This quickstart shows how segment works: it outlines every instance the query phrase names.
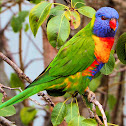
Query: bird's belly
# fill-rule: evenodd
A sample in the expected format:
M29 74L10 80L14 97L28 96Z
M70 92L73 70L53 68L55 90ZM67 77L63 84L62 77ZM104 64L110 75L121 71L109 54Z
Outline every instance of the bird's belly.
M80 93L81 94L82 94L88 85L89 83L92 79L95 74L100 71L101 68L103 67L104 63L101 63L99 62L95 59L94 61L87 69L77 73L68 77L62 77L51 82L49 83L53 83L48 87L48 90L59 89L63 89L61 90L73 93L76 91Z

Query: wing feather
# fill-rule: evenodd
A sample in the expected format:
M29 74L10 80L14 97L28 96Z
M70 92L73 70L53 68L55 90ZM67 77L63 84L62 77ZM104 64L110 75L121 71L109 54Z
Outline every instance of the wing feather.
M63 46L60 50L57 55L51 63L50 62L49 68L50 68L49 72L50 76L67 76L72 75L87 68L87 67L91 65L94 60L95 56L94 55L94 48L95 46L94 41L92 37L92 33L90 27L82 29L79 33L78 33Z
M28 87L34 86L35 85L49 82L61 77L66 77L70 75L74 75L76 73L86 69L87 68L91 65L95 58L94 53L94 48L95 46L94 41L92 37L92 30L89 23L87 26L80 31L66 43L62 46L56 56L53 60L40 76L31 84Z

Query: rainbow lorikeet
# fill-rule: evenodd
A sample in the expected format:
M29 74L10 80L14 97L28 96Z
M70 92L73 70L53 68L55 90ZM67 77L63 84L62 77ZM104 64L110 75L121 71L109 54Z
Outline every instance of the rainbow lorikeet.
M119 17L118 13L115 9L108 7L101 7L96 13L89 24L81 30L67 42L61 47L57 55L56 56L46 69L33 81L25 90L9 100L1 105L0 104L0 109L7 106L17 103L39 92L40 91L47 90L48 93L52 95L62 95L66 92L68 92L72 93L77 92L81 94L84 94L84 90L85 90L95 74L98 73L105 63L107 63L110 55L110 52L114 42L114 37L118 27L118 21L117 21Z

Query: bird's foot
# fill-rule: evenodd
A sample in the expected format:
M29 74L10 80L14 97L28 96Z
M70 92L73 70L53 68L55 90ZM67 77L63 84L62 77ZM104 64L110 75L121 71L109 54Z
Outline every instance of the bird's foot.
M95 93L94 93L91 91L90 91L89 87L87 87L84 92L85 92L86 97L87 95L88 102L92 103L95 99L96 101L96 98Z
M87 96L88 102L92 103L96 98L95 93L91 92L93 91L89 91L85 93L87 93Z
M94 94L91 90L90 92L90 89L87 87L84 92L85 92L85 96L86 96L89 103L93 103L93 106L91 111L94 113L93 115L96 119L99 125L103 125L102 121L101 121L96 112L96 107L97 105L102 115L103 121L105 126L109 126L107 124L107 119L104 111L101 104L97 101L95 93Z

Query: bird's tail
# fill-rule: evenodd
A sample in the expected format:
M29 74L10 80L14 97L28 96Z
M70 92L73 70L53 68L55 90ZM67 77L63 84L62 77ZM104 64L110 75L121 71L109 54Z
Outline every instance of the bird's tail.
M43 85L39 85L31 87L30 87L25 90L12 98L4 103L0 105L0 109L4 108L5 107L9 106L22 101L27 98L39 92L40 91L45 90Z

